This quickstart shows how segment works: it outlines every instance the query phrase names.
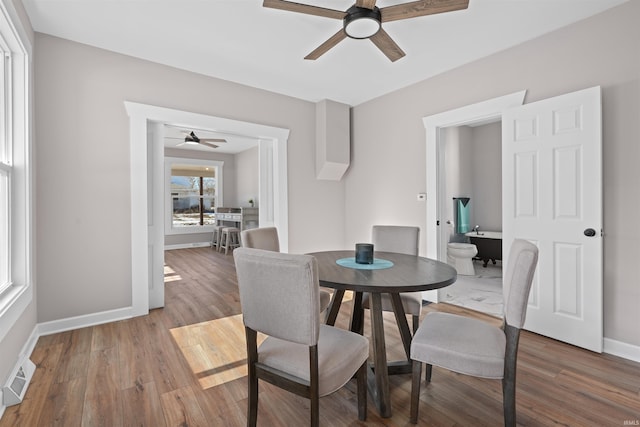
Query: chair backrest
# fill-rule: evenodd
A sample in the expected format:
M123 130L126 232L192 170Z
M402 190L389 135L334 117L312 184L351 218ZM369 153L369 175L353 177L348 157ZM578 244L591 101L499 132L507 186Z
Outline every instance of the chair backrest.
M316 258L307 255L289 254L250 248L239 248L233 251L240 294L241 307L245 326L273 337L311 346L317 344L320 324L319 312L320 307L319 286Z
M243 247L267 250L276 252L280 252L278 235L276 227L266 227L262 228L255 228L241 231L241 241Z
M411 226L400 226L374 225L372 228L372 242L374 245L374 251L392 252L418 256L419 250L419 227Z
M504 312L504 318L507 324L520 329L524 325L529 295L538 259L538 248L533 244L525 240L519 239L515 239L510 250L503 284Z

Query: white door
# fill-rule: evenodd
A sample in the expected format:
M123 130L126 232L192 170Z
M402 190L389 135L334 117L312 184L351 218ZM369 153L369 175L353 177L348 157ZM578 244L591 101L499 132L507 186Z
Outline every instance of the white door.
M148 142L148 148L147 168L149 188L148 197L148 229L149 261L148 265L149 291L149 309L164 307L164 214L165 210L164 203L164 127L162 123L154 122L149 125Z
M602 352L603 340L602 197L601 138L601 103L600 86L509 109L503 116L503 251L505 258L514 238L523 238L531 241L539 247L539 260L529 301L525 329L597 352Z

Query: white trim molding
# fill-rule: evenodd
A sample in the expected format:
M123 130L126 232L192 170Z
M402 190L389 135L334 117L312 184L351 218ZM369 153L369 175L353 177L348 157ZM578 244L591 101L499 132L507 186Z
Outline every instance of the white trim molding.
M626 343L608 338L605 337L603 341L604 349L603 347L603 352L609 354L633 361L640 363L640 346Z
M151 189L148 177L147 138L148 127L155 123L164 123L187 128L199 128L212 129L233 134L250 135L260 140L260 159L271 159L271 165L260 164L261 169L268 167L272 172L273 187L270 195L273 199L273 223L278 228L283 252L288 250L288 188L287 143L290 131L287 129L247 122L125 101L124 105L130 118L131 194L132 305L132 315L137 316L149 313L150 282L151 278L149 264L151 260L149 254L148 217L149 208L148 195ZM260 189L261 215L265 207L263 193ZM263 150L271 151L272 155L262 155ZM163 168L163 165L154 165L153 168Z
M131 306L123 308L88 314L40 323L37 326L38 336L43 336L61 332L83 328L118 321L133 317Z
M196 242L194 243L174 244L170 245L166 245L164 246L164 250L170 250L183 249L192 248L211 247L211 242Z

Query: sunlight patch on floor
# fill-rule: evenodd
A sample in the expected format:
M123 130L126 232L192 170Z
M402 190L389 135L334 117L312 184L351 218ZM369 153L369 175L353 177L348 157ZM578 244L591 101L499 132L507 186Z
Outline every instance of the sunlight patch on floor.
M245 333L241 314L236 315L172 329L170 331L175 341L182 352L190 367L197 377L202 388L206 389L247 376ZM258 343L262 342L265 338L259 335Z
M182 277L178 274L170 267L166 265L164 267L164 281L165 283L177 281L182 280Z
M197 377L202 388L206 389L239 379L247 375L245 333L242 314L235 315L200 323L170 329L172 336L188 363L192 371ZM170 276L166 275L167 270L165 267L165 281L180 280L180 275ZM353 299L353 292L347 291L344 296L343 303ZM267 337L262 334L258 333L258 346Z

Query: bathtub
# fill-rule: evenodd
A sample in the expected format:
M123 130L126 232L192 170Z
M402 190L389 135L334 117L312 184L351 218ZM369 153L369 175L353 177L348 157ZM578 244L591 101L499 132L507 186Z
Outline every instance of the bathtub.
M497 260L502 260L502 232L498 231L475 231L464 234L470 239L470 243L476 245L478 252L476 259L481 259L483 262L483 267L486 267L490 260L495 265Z

